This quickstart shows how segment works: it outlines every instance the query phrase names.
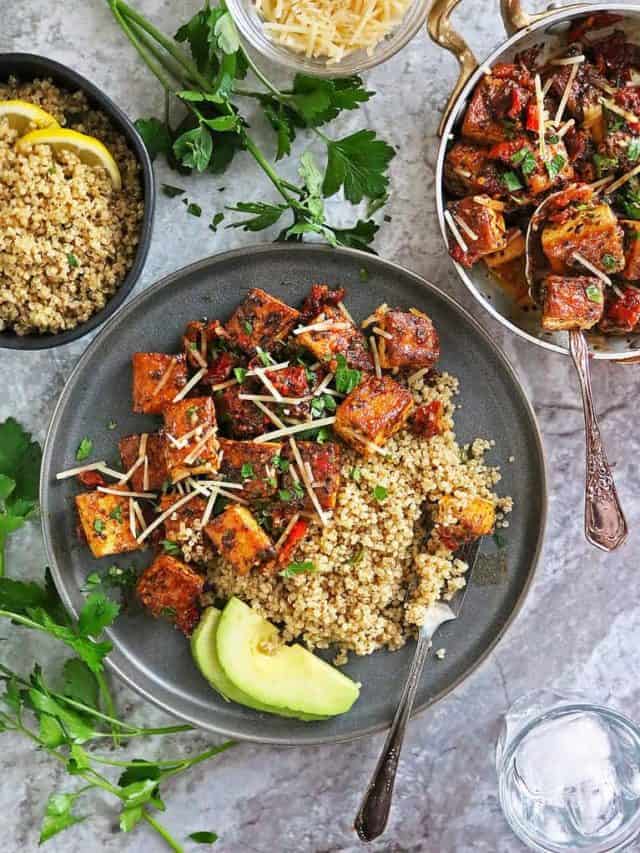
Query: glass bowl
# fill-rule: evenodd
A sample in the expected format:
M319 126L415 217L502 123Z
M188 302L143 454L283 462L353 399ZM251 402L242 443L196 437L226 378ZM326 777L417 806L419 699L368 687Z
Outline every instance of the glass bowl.
M329 64L323 58L310 58L295 52L271 40L265 32L262 19L256 9L253 0L227 0L227 6L242 36L256 52L266 59L283 67L289 71L323 78L342 77L359 74L388 60L405 46L425 23L432 0L415 0L408 8L398 27L372 49L371 53L365 50L356 51L347 55L340 61Z

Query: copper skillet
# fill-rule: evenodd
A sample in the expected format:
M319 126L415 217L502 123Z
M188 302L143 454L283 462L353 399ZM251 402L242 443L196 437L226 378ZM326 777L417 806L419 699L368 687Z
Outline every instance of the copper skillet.
M512 332L538 346L573 357L579 377L585 415L586 447L585 533L591 543L605 551L611 551L622 545L627 536L627 525L621 510L601 439L596 417L589 376L589 359L633 363L640 362L640 334L619 338L597 335L572 335L570 348L563 333L549 334L540 329L538 318L515 307L512 298L488 272L477 268L468 270L455 263L458 274L474 297L495 319ZM428 31L434 41L454 54L460 65L459 77L446 105L438 130L441 137L436 169L437 211L443 238L448 240L444 216L446 201L443 180L444 161L449 141L464 113L471 93L486 70L497 62L510 61L515 53L537 44L560 39L575 18L601 11L619 13L624 19L614 26L633 32L636 41L640 30L640 5L605 3L581 3L530 15L523 10L520 0L500 0L500 8L508 39L480 65L464 40L451 25L450 16L462 0L435 0L428 19Z

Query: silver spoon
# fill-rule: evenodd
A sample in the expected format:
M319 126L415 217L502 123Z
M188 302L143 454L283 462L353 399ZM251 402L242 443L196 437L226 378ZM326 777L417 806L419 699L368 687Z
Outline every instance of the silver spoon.
M579 379L585 424L586 450L585 517L585 534L588 542L605 551L613 551L624 543L628 534L627 523L620 504L612 474L603 445L594 404L591 384L589 350L587 340L582 330L569 330L569 350ZM540 246L540 226L549 208L567 189L550 195L534 211L527 230L525 254L525 274L530 293L535 302L539 303L539 292L540 266L543 256Z
M360 839L365 842L371 842L380 836L386 828L392 802L396 774L407 725L410 719L417 689L433 636L441 625L458 617L461 611L466 592L469 587L479 548L479 540L460 549L456 556L468 563L469 567L466 586L454 596L450 603L436 602L427 609L425 621L420 630L414 655L399 703L381 753L356 817L354 827Z

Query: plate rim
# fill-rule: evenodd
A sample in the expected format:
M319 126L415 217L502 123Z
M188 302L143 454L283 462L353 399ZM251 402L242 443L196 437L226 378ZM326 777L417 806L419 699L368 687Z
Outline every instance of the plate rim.
M489 333L457 300L424 277L398 263L361 250L343 247L336 248L314 243L287 245L259 243L207 256L166 275L146 288L117 311L101 329L82 354L68 377L55 405L47 429L43 449L39 488L40 519L47 559L54 583L66 609L77 620L78 614L68 594L62 574L55 558L49 534L45 500L51 481L49 473L53 443L54 428L76 383L76 378L113 326L126 320L142 302L184 277L221 264L271 253L280 254L308 252L343 256L358 259L371 265L377 265L409 278L423 291L434 292L465 319L483 339L512 381L533 429L541 482L541 505L540 524L530 569L525 582L509 615L492 640L468 669L463 672L448 685L412 711L413 719L452 692L475 673L486 661L518 617L526 600L537 572L545 536L548 513L548 488L547 461L541 432L535 411L517 374L502 349L494 342ZM104 662L106 667L132 690L171 716L184 721L198 729L242 742L301 747L350 742L388 729L392 721L377 723L347 735L320 735L302 740L294 736L261 735L249 736L227 726L197 722L187 714L176 709L163 699L156 697L132 676L126 673L118 662L110 659L121 655L116 643Z

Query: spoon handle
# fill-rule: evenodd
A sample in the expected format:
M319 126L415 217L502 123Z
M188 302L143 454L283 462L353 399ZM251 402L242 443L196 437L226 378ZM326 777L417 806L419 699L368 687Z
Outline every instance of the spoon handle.
M590 543L605 551L611 551L623 544L627 537L628 531L627 524L618 497L615 485L602 442L592 395L588 346L584 334L578 330L569 332L570 340L570 352L579 377L585 421L586 447L585 535Z
M420 631L415 652L401 698L379 759L356 817L355 828L360 840L367 842L373 841L383 833L388 820L393 794L395 779L402 746L408 722L410 718L417 688L430 644L432 632Z

